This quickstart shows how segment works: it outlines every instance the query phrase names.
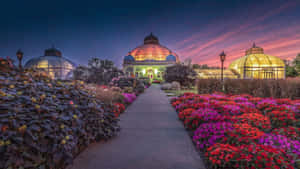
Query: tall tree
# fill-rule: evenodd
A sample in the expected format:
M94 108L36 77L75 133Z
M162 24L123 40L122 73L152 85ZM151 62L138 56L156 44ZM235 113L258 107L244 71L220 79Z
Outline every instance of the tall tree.
M116 67L115 67L113 62L109 60L102 60L98 58L93 58L89 60L88 65L87 67L83 66L80 66L75 69L74 74L74 78L77 80L83 80L89 83L93 83L106 85L115 77L119 77L117 76L123 75L123 72Z
M286 65L286 76L289 77L295 77L299 74L298 73L295 68L296 67L292 66Z
M197 75L195 71L190 67L186 65L178 64L171 66L166 68L166 71L164 77L166 81L167 82L171 82L175 81L179 82L182 86L186 86L190 87L190 86L195 84L196 76Z
M300 75L300 53L299 53L294 60L293 63L295 67L295 68Z

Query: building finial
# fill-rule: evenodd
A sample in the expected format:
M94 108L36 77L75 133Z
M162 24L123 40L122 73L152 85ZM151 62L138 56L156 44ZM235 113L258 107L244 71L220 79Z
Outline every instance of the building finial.
M17 53L23 53L20 47L17 51Z

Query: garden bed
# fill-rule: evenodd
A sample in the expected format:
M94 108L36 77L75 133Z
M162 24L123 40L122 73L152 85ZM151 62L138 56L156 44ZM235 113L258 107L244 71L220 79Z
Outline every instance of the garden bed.
M171 102L178 113L179 119L182 120L185 127L191 134L195 146L201 153L204 158L208 168L222 168L226 169L231 168L294 168L299 167L300 149L300 131L299 127L300 105L300 100L260 98L247 95L226 95L222 94L200 95L191 93L187 93L179 97L172 99Z
M132 103L136 98L136 96L144 91L140 85L132 90L127 91L114 86L103 86L87 84L81 81L66 81L52 80L42 73L34 72L20 72L12 68L7 71L0 72L0 155L0 168L8 169L19 168L38 168L42 169L53 168L64 168L72 163L72 160L91 143L100 141L104 141L114 136L119 132L120 128L118 123L120 114L124 112L126 107Z
M72 163L75 156L91 143L97 141L106 140L116 135L120 128L118 123L118 119L114 116L115 107L112 105L105 104L89 94L84 88L84 84L78 83L57 81L41 76L36 77L29 73L17 72L13 70L7 73L1 72L0 79L1 83L0 88L0 127L1 131L0 136L0 168L63 168Z

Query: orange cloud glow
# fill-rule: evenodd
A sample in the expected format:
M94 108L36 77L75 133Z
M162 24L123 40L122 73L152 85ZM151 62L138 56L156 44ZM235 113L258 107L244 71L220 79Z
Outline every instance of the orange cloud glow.
M188 58L192 59L194 63L203 64L207 64L213 66L218 66L220 63L218 54L223 50L225 50L227 57L225 64L227 66L232 61L245 55L245 50L250 48L255 41L258 46L263 47L266 54L277 56L283 59L288 59L295 58L298 53L300 53L300 23L291 24L287 21L286 24L278 24L279 21L269 21L269 19L293 7L294 3L289 3L262 15L248 21L243 22L239 25L227 26L227 30L219 31L225 28L223 27L219 29L215 28L211 29L204 29L208 33L201 32L185 39L179 42L175 45L175 51L177 51L181 57L181 60ZM265 21L268 21L268 24L264 24Z

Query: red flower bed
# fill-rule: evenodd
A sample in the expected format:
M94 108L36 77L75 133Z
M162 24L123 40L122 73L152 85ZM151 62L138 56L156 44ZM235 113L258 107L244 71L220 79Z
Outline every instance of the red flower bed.
M253 97L249 95L228 95L220 94L202 95L187 93L171 100L173 107L178 111L179 119L182 120L186 129L194 131L193 140L197 148L204 152L210 168L222 168L227 169L231 168L250 169L264 168L285 169L293 169L297 165L295 161L299 161L300 137L300 130L297 126L299 122L300 106L300 100L281 99L263 98Z
M223 144L217 143L212 146L208 148L205 155L210 163L212 168L219 168L226 169L230 168L243 169L256 169L260 168L269 169L292 169L295 167L289 163L292 161L291 156L287 155L283 150L279 149L272 148L271 146L267 146L258 144L253 144L237 146L232 145L228 144Z
M246 113L248 114L243 114L239 116L235 117L238 120L243 123L247 123L253 126L255 126L260 129L262 130L266 130L271 129L271 123L269 118L268 117L261 114L255 113Z
M259 138L264 135L264 132L261 131L257 128L250 125L246 123L236 123L234 124L233 125L234 129L230 132L227 134L228 138L224 138L224 139L233 144L242 144L247 143L247 144L254 141L254 140Z
M184 120L192 114L195 110L194 108L188 108L186 109L182 110L184 111L179 112L179 116L178 114L180 120Z
M239 156L240 151L238 148L238 147L227 144L223 144L217 143L207 149L207 151L205 155L211 163L212 167L216 167L223 166L223 168L229 168L232 166L231 162L235 156L236 157Z
M284 111L279 111L275 110L268 113L269 118L270 117L272 125L277 128L278 127L282 127L292 125L295 123L296 123L296 119L294 115L292 114L294 113L288 113Z
M288 126L289 127L284 127L275 129L271 132L274 134L281 135L283 135L291 139L296 140L300 138L300 128L296 127Z
M121 113L123 113L125 110L125 106L121 103L115 103L114 106L114 113L115 117L119 117Z

